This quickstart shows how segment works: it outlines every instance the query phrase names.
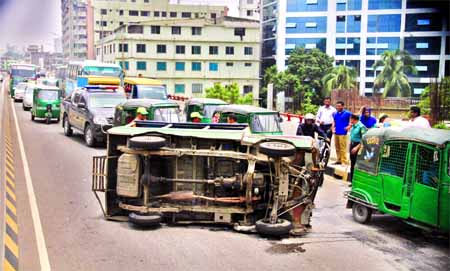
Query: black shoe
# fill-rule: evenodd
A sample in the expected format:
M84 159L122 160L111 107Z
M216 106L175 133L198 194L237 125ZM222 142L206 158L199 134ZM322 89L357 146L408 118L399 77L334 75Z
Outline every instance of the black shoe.
M332 164L334 165L341 165L343 163L339 162L335 162L335 163Z
M348 187L352 187L352 183L351 182L348 186Z

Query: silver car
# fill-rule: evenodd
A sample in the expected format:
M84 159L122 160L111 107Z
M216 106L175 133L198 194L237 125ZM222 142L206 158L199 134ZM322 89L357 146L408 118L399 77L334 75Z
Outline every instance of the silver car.
M23 109L26 111L30 110L32 108L33 104L33 96L34 84L29 83L26 87L22 104Z
M15 88L14 95L14 102L23 101L25 90L26 86L27 88L27 83L23 82L18 84L17 84Z

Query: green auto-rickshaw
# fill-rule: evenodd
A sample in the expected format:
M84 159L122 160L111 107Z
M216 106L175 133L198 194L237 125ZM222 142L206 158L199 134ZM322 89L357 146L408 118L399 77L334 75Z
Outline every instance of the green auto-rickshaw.
M61 94L61 90L56 87L44 85L35 85L33 92L33 103L31 111L31 120L33 121L37 118L42 118L46 119L46 123L49 125L52 119L57 119L58 123L60 119Z
M143 107L147 109L148 113L147 120L163 122L172 123L176 123L180 122L181 113L179 105L176 102L168 100L144 99L130 99L116 106L114 117L114 126L120 126L125 125L131 122L135 119L136 115L136 111L139 107Z
M207 123L211 123L212 121L213 114L217 107L221 105L226 105L227 103L219 99L207 98L192 98L187 101L185 107L185 114L187 118L187 121L190 121L190 117L192 113L197 112L201 114L202 116L202 122Z
M219 123L227 123L229 115L233 115L237 118L237 123L247 123L252 133L258 134L275 135L282 135L281 125L280 124L282 120L278 112L259 107L248 105L233 105L226 105L217 107L213 114L220 113Z
M405 128L396 127L390 128L371 129L364 135L353 178L352 189L346 194L348 199L347 207L353 209L353 216L356 221L362 223L369 222L374 211L399 217L409 224L423 228L445 232L449 232L450 196L449 192L450 182L450 131L437 129L420 129L411 127Z

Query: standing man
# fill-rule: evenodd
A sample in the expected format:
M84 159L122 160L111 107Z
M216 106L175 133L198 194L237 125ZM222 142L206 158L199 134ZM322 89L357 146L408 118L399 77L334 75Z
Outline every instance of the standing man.
M350 117L352 114L348 111L344 109L344 102L338 101L336 105L336 112L334 115L333 120L332 131L335 135L335 145L337 157L336 165L344 164L348 164L347 153L347 131L351 128L350 123Z
M329 97L325 97L324 101L324 105L319 108L317 115L317 120L319 123L321 130L322 130L326 133L329 140L331 140L332 136L332 132L331 129L333 122L333 116L336 112L336 109L332 106L331 105L331 98Z
M354 169L356 162L358 153L361 147L361 142L362 136L366 133L367 129L365 125L361 122L358 115L352 114L350 120L351 124L350 139L350 150L349 148L350 155L350 159L351 165L349 182L351 187L351 185L353 177Z
M410 109L410 123L409 127L422 128L431 128L430 124L428 120L421 116L420 108L416 106L412 106Z

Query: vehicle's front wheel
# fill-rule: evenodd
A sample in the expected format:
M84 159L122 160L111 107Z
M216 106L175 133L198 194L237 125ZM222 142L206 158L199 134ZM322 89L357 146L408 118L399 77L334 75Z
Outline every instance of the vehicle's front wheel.
M160 225L162 219L160 214L144 214L130 213L128 217L129 217L129 222L135 225L143 227L155 227Z
M130 138L128 143L128 147L131 148L136 149L153 150L157 150L166 145L166 139L162 137L156 136L135 136L137 137Z
M369 222L371 218L372 214L372 209L357 203L353 203L352 210L352 212L354 220L360 223L365 224Z
M90 147L94 147L96 143L94 135L93 127L92 129L91 125L87 124L85 128L84 135L86 145Z
M264 142L259 145L259 150L261 153L266 155L270 157L287 157L291 156L295 154L296 150L295 146L289 143L283 142L274 141L270 141L268 142Z
M70 124L67 116L64 116L63 120L64 124L64 134L69 137L73 135L73 131Z
M259 234L263 235L274 236L283 236L288 235L293 226L292 224L293 223L288 220L279 218L276 223L272 224L268 221L264 219L258 220L256 223L256 230Z

